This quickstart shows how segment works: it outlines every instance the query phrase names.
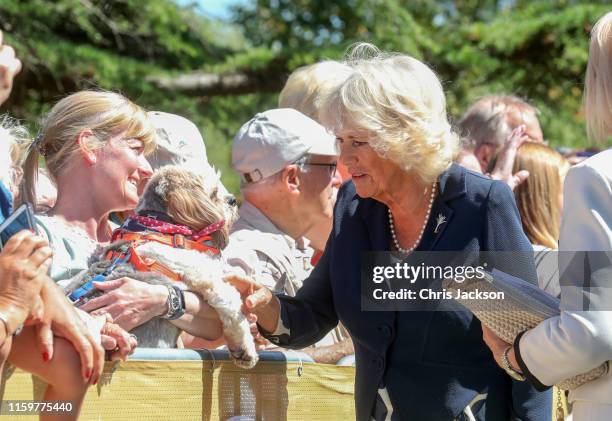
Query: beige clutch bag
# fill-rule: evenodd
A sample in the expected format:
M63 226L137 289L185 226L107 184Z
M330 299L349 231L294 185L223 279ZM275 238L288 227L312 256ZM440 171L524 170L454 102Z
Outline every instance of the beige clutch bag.
M492 274L486 273L482 279L473 279L460 283L448 279L444 281L443 286L447 291L451 291L455 300L472 312L479 320L499 337L505 341L512 344L519 334L534 327L544 320L560 315L559 300L527 282L494 269ZM578 387L607 373L609 364L607 362L590 371L559 382L556 386L565 390L570 390ZM503 293L503 299L484 299L470 298L484 292L489 293ZM458 297L457 290L462 291Z

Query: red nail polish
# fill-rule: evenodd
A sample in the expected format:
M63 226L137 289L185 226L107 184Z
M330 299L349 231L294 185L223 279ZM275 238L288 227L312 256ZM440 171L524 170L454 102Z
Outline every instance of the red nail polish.
M93 385L96 385L98 381L98 379L96 379L93 383Z
M42 357L42 358L44 362L48 362L49 360L49 354L47 352L43 352Z
M90 379L90 378L92 374L92 373L93 372L90 371L86 372L86 379Z

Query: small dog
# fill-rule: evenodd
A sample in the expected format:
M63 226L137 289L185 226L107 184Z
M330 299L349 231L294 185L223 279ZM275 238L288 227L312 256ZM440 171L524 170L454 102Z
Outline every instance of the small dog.
M224 279L233 277L224 270L224 262L221 255L188 248L180 248L154 241L138 242L119 240L106 247L93 261L87 274L65 286L65 291L69 294L81 288L96 275L103 274L105 280L128 277L151 284L175 285L198 294L219 313L230 354L236 365L245 368L251 368L256 364L258 357L249 325L241 310L242 303L239 292ZM129 232L135 225L142 229L145 222L145 233L159 234L178 227L185 232L203 232L213 238L208 242L221 251L229 242L229 227L236 216L235 208L219 197L217 187L219 180L217 173L202 177L174 166L167 166L156 172L149 182L136 209L136 216L122 225L122 233ZM155 318L131 331L137 336L140 347L170 348L175 347L181 330L163 318ZM137 270L132 264L112 262L104 257L109 252L126 251L131 244L140 260L148 263L157 262L173 272L179 280L175 282L159 272ZM95 288L83 298L89 299L102 294Z

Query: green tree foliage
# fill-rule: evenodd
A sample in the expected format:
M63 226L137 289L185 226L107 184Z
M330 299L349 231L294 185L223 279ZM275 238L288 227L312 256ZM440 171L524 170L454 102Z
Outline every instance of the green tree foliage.
M581 98L591 25L610 8L597 2L478 0L455 1L403 0L254 0L252 4L235 9L233 23L212 21L200 15L193 6L179 6L170 0L0 0L0 26L8 43L15 47L24 64L24 70L16 81L14 94L5 107L8 112L26 121L35 131L41 115L61 96L80 89L95 87L120 91L147 108L177 113L192 119L204 132L210 159L222 170L224 180L231 190L237 191L238 180L229 167L231 139L241 124L256 112L276 106L276 94L292 70L324 58L341 59L348 46L357 41L373 42L382 49L409 53L429 63L439 75L448 94L449 112L456 119L476 98L489 93L516 93L529 99L540 108L545 135L553 145L581 146L585 144ZM238 94L224 94L223 90L207 93L197 89L189 90L161 89L150 78L159 75L169 77L195 71L214 73L240 73L250 76L251 83Z
M545 135L553 146L585 146L584 121L581 106L584 75L588 56L588 36L593 23L611 8L603 2L552 1L522 2L475 0L471 1L347 0L340 2L328 2L321 0L258 0L255 7L246 6L236 9L236 19L244 28L247 38L287 56L288 71L300 64L314 62L322 57L316 51L325 51L327 57L338 58L351 43L361 41L373 42L382 49L408 53L430 64L442 79L448 96L449 112L456 119L476 99L490 93L513 93L528 99L539 108Z
M229 170L229 142L240 123L251 115L252 106L260 104L267 96L249 95L239 98L191 98L161 91L146 81L151 74L185 71L215 65L238 52L242 39L222 25L208 20L198 15L192 7L181 8L169 0L119 0L115 1L83 0L0 0L0 28L5 34L5 42L13 45L24 64L24 69L16 80L13 94L6 106L7 111L26 122L33 131L37 130L40 119L53 103L66 94L82 89L99 88L122 92L148 109L162 110L181 114L195 121L205 133L210 157L222 171L229 185L235 187L238 181ZM266 106L274 100L268 99Z

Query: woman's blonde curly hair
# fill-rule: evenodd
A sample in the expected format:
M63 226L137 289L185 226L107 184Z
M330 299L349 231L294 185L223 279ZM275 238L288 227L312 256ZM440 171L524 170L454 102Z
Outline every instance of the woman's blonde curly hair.
M439 175L449 167L458 148L458 137L452 130L446 114L446 101L440 81L430 68L415 58L403 54L382 52L371 44L362 43L352 46L344 62L353 69L350 75L338 88L323 99L321 115L324 125L336 132L344 128L372 133L371 147L383 158L391 160L406 172L413 171L426 183L435 181Z

